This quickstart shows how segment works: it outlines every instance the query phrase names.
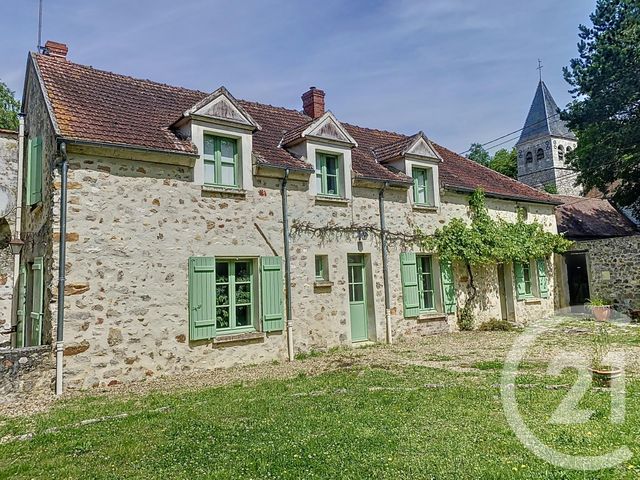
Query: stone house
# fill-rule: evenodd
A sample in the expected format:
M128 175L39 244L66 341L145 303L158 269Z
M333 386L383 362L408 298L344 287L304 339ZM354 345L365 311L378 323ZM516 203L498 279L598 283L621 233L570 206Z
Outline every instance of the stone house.
M63 327L65 384L81 388L139 380L152 376L291 358L297 352L455 330L457 309L464 300L469 279L464 266L447 263L402 241L418 227L428 234L455 217L468 219L468 195L478 187L484 188L491 216L514 220L521 209L551 232L557 231L554 209L558 202L551 196L476 164L431 141L422 131L410 136L343 123L325 108L325 93L313 87L302 95L303 112L237 99L223 86L209 94L111 73L70 62L65 45L48 42L44 54L28 55L24 95L25 127L25 171L39 171L42 177L26 176L22 230L29 233L21 254L22 272L18 303L16 345L55 344L60 316L56 279L60 268L58 242L66 241ZM480 299L475 311L477 322L499 317L521 323L553 312L553 265L549 259L533 259L522 264L495 265L473 271ZM63 225L60 212L65 204L68 212Z

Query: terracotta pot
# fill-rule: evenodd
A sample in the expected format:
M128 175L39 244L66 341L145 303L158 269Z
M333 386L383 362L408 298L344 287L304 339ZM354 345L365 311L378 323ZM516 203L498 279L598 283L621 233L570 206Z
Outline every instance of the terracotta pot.
M602 367L602 369L598 369L590 368L589 369L592 374L592 378L594 383L605 386L610 387L613 379L620 377L623 373L623 369L607 369L607 367Z
M603 306L591 306L591 309L594 316L598 321L608 321L611 316L611 305L605 305Z

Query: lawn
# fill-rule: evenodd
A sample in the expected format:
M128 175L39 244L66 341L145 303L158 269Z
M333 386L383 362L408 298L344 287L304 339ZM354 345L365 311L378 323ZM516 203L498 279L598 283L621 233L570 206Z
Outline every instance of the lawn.
M213 478L217 479L322 478L332 479L389 478L537 478L640 478L640 384L636 364L631 360L627 374L626 416L622 424L612 425L609 420L611 397L607 389L590 389L579 405L596 411L588 422L576 425L551 425L547 420L567 394L577 375L571 370L556 378L546 375L548 361L559 349L574 351L589 347L589 336L576 321L545 337L529 354L518 378L517 399L525 421L538 437L566 454L599 455L626 443L635 456L613 469L587 473L554 467L528 452L510 429L503 412L499 384L505 353L519 333L507 332L473 332L430 337L415 341L307 356L293 364L247 366L234 376L225 371L220 385L214 373L188 384L167 381L131 391L126 388L90 396L74 395L35 415L0 418L0 478ZM633 328L614 338L634 355L638 353L638 330ZM33 431L33 438L18 440L13 437ZM92 423L79 424L86 419L101 419Z

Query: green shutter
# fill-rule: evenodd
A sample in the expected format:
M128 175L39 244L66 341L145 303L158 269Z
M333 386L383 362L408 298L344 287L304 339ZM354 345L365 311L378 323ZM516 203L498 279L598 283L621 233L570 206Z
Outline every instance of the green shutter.
M453 274L452 269L452 265L450 261L441 261L440 264L441 281L445 307L445 312L448 314L455 313L457 305Z
M283 279L281 257L273 256L275 257L260 257L261 279L262 319L262 328L263 332L279 331L284 329L283 296Z
M402 252L400 255L402 287L403 296L404 314L404 318L415 317L419 315L419 296L417 272L417 262L415 252Z
M540 296L543 298L548 298L549 296L548 280L547 275L546 263L544 258L538 258L536 261L538 277L538 283Z
M516 289L517 299L521 299L526 297L526 290L525 286L523 266L521 262L514 262L514 270L516 285Z
M33 182L32 178L34 174L33 167L34 149L33 147L34 143L32 138L28 138L27 147L26 170L26 179L25 183L26 189L26 193L25 197L27 205L32 205L31 201L32 197L32 188Z
M189 257L189 332L191 341L198 340L209 339L215 337L216 331L216 319L215 296L216 289L215 282L215 259L212 257Z
M33 278L32 293L32 306L30 315L31 327L31 333L30 346L40 345L42 342L42 331L44 299L44 263L42 257L35 257L32 266Z
M26 196L28 205L33 205L39 203L42 199L42 142L41 138L36 138L28 140L27 172L27 194Z
M16 347L20 348L24 346L24 330L26 310L26 265L21 265L20 269L18 285L17 315L17 320Z

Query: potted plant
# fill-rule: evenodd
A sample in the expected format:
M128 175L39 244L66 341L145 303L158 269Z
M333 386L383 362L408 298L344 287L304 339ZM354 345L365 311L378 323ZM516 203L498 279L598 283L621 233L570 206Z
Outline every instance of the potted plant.
M607 362L606 357L610 350L611 340L609 332L609 323L596 323L593 340L594 354L592 360L592 364L590 369L594 383L610 388L612 380L620 376L623 372L621 368L615 368Z
M611 316L611 304L606 300L602 297L591 297L587 302L587 304L590 308L596 320L604 322L609 320Z

